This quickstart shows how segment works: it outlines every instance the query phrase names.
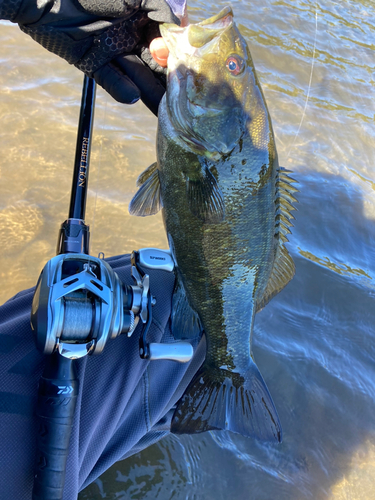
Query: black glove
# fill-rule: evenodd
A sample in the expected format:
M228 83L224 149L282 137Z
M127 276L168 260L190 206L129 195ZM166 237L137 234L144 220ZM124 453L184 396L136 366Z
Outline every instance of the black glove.
M148 48L152 39L159 36L159 22L171 22L179 24L178 19L164 0L0 0L0 17L18 23L21 29L48 50L60 56L94 79L119 102L130 104L136 102L140 97L153 113L157 114L158 105L165 91L165 69L160 67L153 59Z

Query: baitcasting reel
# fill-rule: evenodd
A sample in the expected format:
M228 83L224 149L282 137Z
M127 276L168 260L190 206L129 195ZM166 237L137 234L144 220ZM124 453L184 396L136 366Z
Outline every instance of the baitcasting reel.
M148 248L132 253L132 274L135 284L130 286L122 283L117 274L104 260L81 253L67 253L55 256L45 266L38 280L32 306L31 324L36 336L36 343L39 350L48 356L56 350L63 356L70 359L77 359L89 354L101 354L109 338L114 339L121 334L131 336L140 320L144 325L139 341L141 358L153 360L166 359L181 362L189 362L193 354L192 345L187 342L178 342L171 344L147 343L147 334L152 318L152 307L155 301L150 292L149 276L142 271L139 264L147 268L173 271L174 265L169 251Z

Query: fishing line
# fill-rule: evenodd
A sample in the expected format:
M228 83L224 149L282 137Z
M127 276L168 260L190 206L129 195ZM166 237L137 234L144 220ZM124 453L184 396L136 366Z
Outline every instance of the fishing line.
M98 182L100 174L101 167L102 161L103 139L104 135L104 131L106 128L107 112L108 96L106 92L104 94L104 115L102 125L99 130L102 131L100 143L99 152L98 165L94 182L94 190L93 188L94 196L93 212L92 219L90 222L90 228L91 226L90 232L92 236L94 232L95 223L95 219L97 207L98 191Z
M287 156L287 160L289 158L291 149L294 147L297 138L301 129L302 124L305 116L308 103L309 99L311 86L312 82L313 71L315 58L316 44L317 39L317 35L318 15L317 17L318 2L315 2L315 35L313 51L311 67L309 82L307 94L305 103L301 119L299 125L298 129L295 136L292 144L289 149Z

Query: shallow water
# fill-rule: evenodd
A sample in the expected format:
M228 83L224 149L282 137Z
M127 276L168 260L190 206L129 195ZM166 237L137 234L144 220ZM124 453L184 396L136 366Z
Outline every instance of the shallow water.
M375 375L374 370L375 288L375 181L373 171L375 160L375 7L372 1L251 0L231 2L238 25L248 41L272 117L281 165L293 171L300 190L295 224L288 248L296 263L296 277L256 318L254 334L254 356L273 396L283 426L284 438L281 446L265 445L227 432L167 438L142 453L116 465L80 495L80 499L157 499L320 500L373 500L375 488ZM22 289L34 285L45 262L54 255L58 228L67 215L82 79L80 73L30 40L13 25L1 23L0 121L1 125L0 190L0 252L1 302ZM91 254L116 255L146 246L167 246L160 217L131 218L126 211L139 173L155 160L155 119L140 103L129 108L118 104L98 88L87 216L92 236ZM216 12L228 2L191 1L190 18L194 23Z

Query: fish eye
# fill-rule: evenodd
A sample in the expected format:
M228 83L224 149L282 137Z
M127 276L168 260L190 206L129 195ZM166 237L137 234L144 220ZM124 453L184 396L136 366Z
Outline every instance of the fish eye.
M232 56L229 56L226 62L226 66L230 73L236 76L237 75L241 73L244 67L244 63L243 59L238 56L234 55L230 55Z

